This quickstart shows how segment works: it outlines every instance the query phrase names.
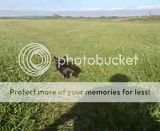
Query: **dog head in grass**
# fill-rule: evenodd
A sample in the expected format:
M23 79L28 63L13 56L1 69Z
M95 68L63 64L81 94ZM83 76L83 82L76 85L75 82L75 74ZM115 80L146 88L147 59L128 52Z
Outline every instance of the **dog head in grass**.
M79 67L72 62L67 61L67 60L65 56L62 58L58 58L54 56L56 69L65 77L63 78L71 78L69 77L73 76L77 78L82 71Z

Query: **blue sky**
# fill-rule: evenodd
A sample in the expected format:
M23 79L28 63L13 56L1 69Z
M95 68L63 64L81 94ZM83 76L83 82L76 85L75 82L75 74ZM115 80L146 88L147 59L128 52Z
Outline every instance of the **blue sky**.
M91 9L96 10L100 9L104 9L123 8L128 8L126 9L135 8L155 8L160 7L160 0L0 0L0 10L10 9L11 10L50 10L86 10Z

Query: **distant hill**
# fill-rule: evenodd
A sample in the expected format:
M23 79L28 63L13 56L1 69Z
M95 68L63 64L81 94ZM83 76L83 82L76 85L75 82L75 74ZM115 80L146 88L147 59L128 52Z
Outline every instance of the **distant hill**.
M57 15L58 16L66 16L79 17L83 16L84 17L104 17L119 16L123 17L130 16L145 16L156 15L160 16L160 9L119 9L115 10L90 10L72 11L51 11L33 10L0 10L0 17L44 17Z

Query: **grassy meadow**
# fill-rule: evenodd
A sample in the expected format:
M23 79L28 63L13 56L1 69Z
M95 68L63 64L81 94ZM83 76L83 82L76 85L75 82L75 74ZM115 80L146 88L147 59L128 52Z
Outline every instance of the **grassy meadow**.
M147 18L123 18L85 19L81 18L73 19L0 19L0 82L63 82L105 82L110 81L113 76L117 74L122 74L129 78L130 82L160 82L160 18ZM53 124L61 131L79 131L83 129L85 131L108 131L112 130L117 131L131 131L131 129L135 131L158 131L158 127L160 127L160 107L158 103L142 104L137 103L133 104L128 103L126 104L110 104L106 103L100 104L93 103L87 104L63 103L0 103L0 130L5 131L34 131L42 129L48 125ZM136 54L139 58L138 64L134 66L115 66L114 65L104 66L88 65L80 67L83 71L78 78L64 79L62 75L59 72L55 71L54 61L49 70L44 75L37 77L31 77L24 73L20 68L18 64L18 54L23 47L30 43L40 43L46 46L53 56L62 57L67 54L74 58L83 56L84 54L89 57L93 57L97 54L102 57L115 57L121 54L127 57L131 57Z

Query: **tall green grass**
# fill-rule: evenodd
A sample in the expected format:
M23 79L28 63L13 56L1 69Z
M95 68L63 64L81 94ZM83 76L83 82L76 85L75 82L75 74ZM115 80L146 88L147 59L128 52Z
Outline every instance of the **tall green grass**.
M116 74L123 74L130 78L130 81L135 82L160 82L160 63L159 59L160 53L160 20L150 20L151 18L133 20L119 19L51 19L0 19L0 82L59 82L63 81L67 82L69 81L76 82L103 82L110 81L110 78ZM88 105L83 105L78 107L73 104L43 104L23 103L19 104L13 103L1 103L0 108L0 130L6 131L10 130L15 131L29 131L41 129L45 126L55 122L59 117L65 113L72 107L79 110L71 120L59 127L62 128L66 128L70 130L74 130L76 121L80 125L84 125L84 123L88 123L84 129L89 130L96 128L100 130L106 129L107 130L125 130L130 129L137 125L139 126L134 130L143 129L146 125L146 130L156 126L148 123L153 123L150 121L158 121L160 118L159 108L158 104L146 105L136 104L106 104L90 105L88 110ZM49 70L44 75L37 77L31 77L24 73L20 68L18 64L18 55L21 49L26 45L33 42L43 44L48 48L52 55L62 57L67 54L71 57L75 58L78 57L82 57L84 54L89 57L94 57L96 53L103 57L112 57L121 54L127 57L133 56L136 54L140 59L137 66L112 66L114 65L106 66L88 66L81 66L83 72L78 79L72 78L68 80L64 79L56 70L53 62ZM78 115L89 111L90 113L89 118L86 114L81 119L75 120ZM140 121L142 115L143 121ZM107 122L109 126L105 126ZM146 123L145 119L149 120Z

